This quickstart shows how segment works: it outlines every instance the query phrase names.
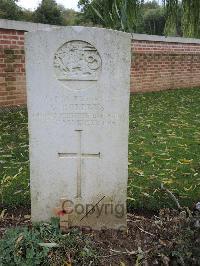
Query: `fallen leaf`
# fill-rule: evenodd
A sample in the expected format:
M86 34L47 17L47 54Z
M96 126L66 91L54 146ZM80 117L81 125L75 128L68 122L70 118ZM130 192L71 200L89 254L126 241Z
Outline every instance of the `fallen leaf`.
M38 245L42 247L49 247L50 248L59 247L59 245L55 243L39 243Z
M31 219L31 215L24 215L24 218L27 219Z
M183 164L190 164L193 160L194 159L189 160L185 159L182 159L178 161L178 163Z
M15 246L19 244L22 240L24 236L21 234L20 235L16 241Z
M3 219L7 210L8 209L4 209L1 213L0 215L0 219Z

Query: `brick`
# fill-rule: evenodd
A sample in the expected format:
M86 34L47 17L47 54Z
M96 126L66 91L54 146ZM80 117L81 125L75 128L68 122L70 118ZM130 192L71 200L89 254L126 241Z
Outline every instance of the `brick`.
M16 77L5 77L5 81L16 81Z
M132 41L132 50L133 56L132 60L131 77L131 92L155 91L170 88L174 89L181 86L184 87L188 87L196 85L197 87L200 86L200 75L199 77L200 70L200 45L186 44L176 43L178 44L171 43L167 43L148 41ZM199 62L198 66L195 65L194 60L195 56L195 62ZM193 83L192 84L190 76L192 76ZM199 56L197 59L196 55Z
M0 40L0 44L11 44L11 41L9 40Z
M136 92L155 91L169 89L174 89L178 87L200 87L200 44L174 43L132 40L132 63L130 79L131 85L131 92ZM1 95L0 105L6 105L4 106L26 104L25 64L24 47L24 31L11 30L7 29L0 29L0 97Z
M6 40L7 39L14 40L18 40L19 38L19 36L7 35L3 35L2 39Z
M6 86L6 90L8 91L12 91L17 89L16 88L15 86L11 87Z
M14 105L14 101L12 100L7 101L9 100L2 100L4 101L0 101L0 105L3 106L10 106Z

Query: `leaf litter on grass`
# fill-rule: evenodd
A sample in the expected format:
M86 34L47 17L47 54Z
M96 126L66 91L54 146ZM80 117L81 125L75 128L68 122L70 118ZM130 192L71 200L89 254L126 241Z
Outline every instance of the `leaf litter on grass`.
M129 175L128 198L133 200L128 200L128 206L131 208L137 208L156 209L164 207L174 207L174 205L160 190L161 183L165 183L168 188L174 191L183 205L192 206L195 202L199 201L200 179L200 162L199 158L200 150L200 89L187 89L185 90L179 90L158 92L132 95L130 103L130 120L129 143ZM0 174L1 190L0 199L1 205L23 205L30 204L29 177L28 137L27 120L27 112L26 107L18 110L8 112L0 113ZM150 194L151 200L148 199Z

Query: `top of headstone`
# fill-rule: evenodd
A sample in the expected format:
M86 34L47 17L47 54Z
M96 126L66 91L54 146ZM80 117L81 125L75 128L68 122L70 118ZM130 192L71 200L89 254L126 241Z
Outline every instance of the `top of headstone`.
M125 51L127 46L127 50L131 42L131 34L119 31L109 29L101 28L77 26L69 26L50 30L49 30L26 33L25 39L26 49L33 49L36 45L39 52L39 46L45 47L45 53L48 49L48 57L53 57L53 61L47 66L53 65L54 73L57 79L63 83L63 85L68 86L69 82L80 81L89 81L88 88L92 85L91 81L98 81L102 71L102 58L101 54L104 53L108 54L108 48L104 50L104 46L108 46L110 50L110 55L113 49L118 56L120 50L121 51L126 61L127 56ZM78 84L78 90L83 85ZM73 85L73 89L75 89L76 85ZM124 43L121 47L120 44ZM35 56L33 60L36 60Z
M115 34L129 38L131 38L131 33L124 32L110 29L97 27L93 27L77 26L65 26L61 27L53 27L45 29L39 29L36 31L31 32L27 32L26 35L30 35L37 34L40 32L52 32L52 33L60 31L62 32L69 31L74 31L76 33L80 33L84 31L88 31L93 32L91 31L102 32L107 32Z

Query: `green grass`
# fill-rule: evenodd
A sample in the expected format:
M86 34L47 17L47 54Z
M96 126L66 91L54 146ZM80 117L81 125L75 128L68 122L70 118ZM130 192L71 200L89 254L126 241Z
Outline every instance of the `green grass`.
M200 150L200 89L189 89L187 90L180 90L141 94L131 96L130 111L129 161L129 175L128 198L129 208L134 208L157 209L161 207L174 207L174 203L160 188L161 182L176 195L182 205L191 206L196 202L200 200L200 162L199 158ZM26 109L19 111L0 113L0 200L3 205L26 205L30 203L29 180L28 145L27 116Z
M161 207L174 207L174 203L160 188L161 183L176 195L182 205L187 206L192 206L194 202L200 201L200 100L200 89L191 89L189 90L180 90L151 93L136 95L131 98L130 109L130 126L129 149L129 193L129 206L138 208L157 209Z
M30 205L29 168L28 140L28 121L26 108L22 110L18 111L7 112L7 111L0 113L0 204L3 205Z

